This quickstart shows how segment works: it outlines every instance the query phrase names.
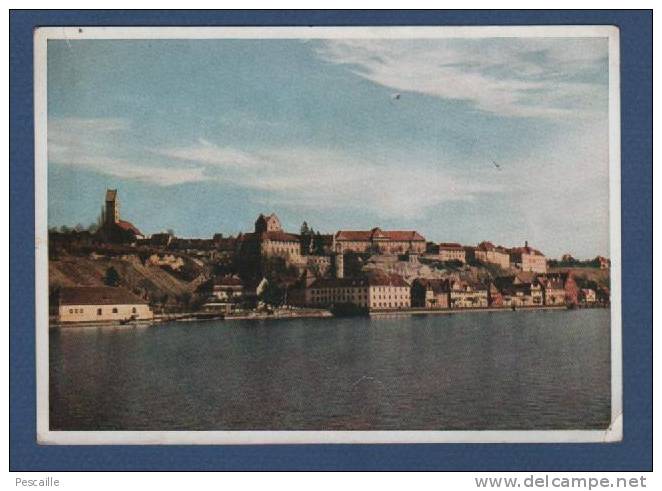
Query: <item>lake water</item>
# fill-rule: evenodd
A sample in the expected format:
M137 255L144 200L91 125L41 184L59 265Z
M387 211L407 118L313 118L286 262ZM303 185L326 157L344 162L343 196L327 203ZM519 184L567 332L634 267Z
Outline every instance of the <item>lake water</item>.
M73 328L50 331L50 424L52 430L219 430L223 429L322 430L344 429L421 430L498 429L584 429L607 428L610 418L610 315L607 309L564 311L530 311L360 318L170 323L151 327Z

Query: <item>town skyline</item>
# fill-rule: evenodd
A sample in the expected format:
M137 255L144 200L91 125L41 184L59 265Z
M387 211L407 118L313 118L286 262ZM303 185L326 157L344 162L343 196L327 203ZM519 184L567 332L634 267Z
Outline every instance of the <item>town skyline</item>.
M168 234L181 239L207 239L218 235L224 238L237 238L245 234L252 234L251 225L235 233L226 233L222 231L215 231L209 236L181 236L172 228L162 229L154 232L146 233L120 213L121 207L117 189L107 188L106 193L106 201L95 221L86 226L81 223L74 225L48 226L52 230L87 230L95 233L103 230L107 222L107 216L110 212L116 222L122 222L125 228L132 229L134 233L148 239L152 236ZM559 259L570 255L576 260L589 260L605 256L599 254L589 257L578 257L571 251L567 251L555 258L546 253L527 240L520 244L515 244L495 242L488 237L474 243L465 243L449 240L438 240L427 236L424 230L407 229L407 231L420 235L429 244L452 246L458 245L464 248L478 246L482 244L489 244L499 249L516 249L524 246L540 252L548 259ZM347 227L330 230L316 228L304 218L299 227L284 228L287 233L302 236L304 226L309 234L318 234L335 237L345 232L373 231L378 230L387 231L386 227L377 226L364 227L360 229ZM274 216L280 227L281 222L276 211L264 213L258 213L258 220ZM112 193L113 209L108 211L108 193ZM400 227L401 230L407 227Z
M147 235L172 228L181 237L209 237L218 232L231 235L248 230L257 214L277 212L286 230L297 232L303 220L323 232L374 228L419 230L429 241L474 244L486 240L512 247L528 242L552 258L569 252L579 258L609 256L608 234L607 43L602 39L450 40L369 41L341 40L54 41L49 52L49 226L89 224L96 220L105 188L121 189L123 213Z

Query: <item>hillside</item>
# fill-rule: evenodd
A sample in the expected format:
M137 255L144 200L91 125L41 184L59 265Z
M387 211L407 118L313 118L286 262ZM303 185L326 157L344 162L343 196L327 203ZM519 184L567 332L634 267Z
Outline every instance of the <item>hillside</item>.
M598 286L610 288L610 273L609 269L604 269L585 267L556 267L548 269L551 272L571 272L578 281L579 283L586 282L595 282Z
M54 295L60 287L75 286L102 286L109 268L114 268L118 273L120 285L153 303L175 305L189 301L199 285L209 277L208 271L202 266L191 260L186 261L187 273L186 275L165 266L154 265L143 261L138 255L106 256L94 256L67 255L63 254L56 260L49 260L49 293Z

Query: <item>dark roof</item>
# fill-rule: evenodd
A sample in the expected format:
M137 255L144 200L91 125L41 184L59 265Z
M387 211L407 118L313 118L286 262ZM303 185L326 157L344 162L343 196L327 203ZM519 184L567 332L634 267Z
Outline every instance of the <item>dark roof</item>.
M438 244L440 249L451 250L464 250L463 246L461 244L457 243L443 243L443 242Z
M486 251L494 251L499 252L505 254L509 254L510 251L506 248L502 246L495 246L492 242L488 241L482 241L476 248L477 250Z
M418 278L413 282L422 286L427 289L431 289L435 293L444 293L450 291L450 285L448 279L436 279Z
M415 231L384 231L377 227L367 231L354 231L340 230L335 235L335 240L365 241L369 241L377 239L381 239L397 241L425 241L424 237Z
M546 288L557 289L561 289L565 288L565 285L570 276L568 273L556 272L558 273L551 273L541 274L537 276L538 281Z
M514 283L516 278L515 274L510 276L504 276L495 278L493 283L501 293L506 294L512 295L519 291L525 294L531 294L531 289L532 283L530 282Z
M397 274L381 273L376 273L369 276L368 281L371 286L387 286L404 287L408 287L409 285L401 276Z
M214 279L213 284L216 286L243 286L243 282L239 278L231 276L227 276L223 277Z
M341 278L317 279L309 288L344 288L355 287L378 286L385 286L408 287L408 283L400 276L396 274L378 274L376 275L372 275L366 278Z
M368 278L320 278L311 284L310 288L338 288L359 287L363 287L368 286Z
M150 240L152 244L158 245L162 245L166 246L167 245L172 241L173 237L170 233L165 232L163 233L158 233L152 234Z
M487 290L487 287L479 282L475 281L458 279L453 279L449 281L450 289L453 291L467 291L468 288L471 291L483 291Z
M59 301L60 305L115 305L138 304L147 304L148 302L135 295L131 292L121 287L65 287L60 290Z
M510 249L510 253L514 255L520 255L524 254L535 255L544 256L540 251L528 246L524 246L526 247L518 247L512 248Z

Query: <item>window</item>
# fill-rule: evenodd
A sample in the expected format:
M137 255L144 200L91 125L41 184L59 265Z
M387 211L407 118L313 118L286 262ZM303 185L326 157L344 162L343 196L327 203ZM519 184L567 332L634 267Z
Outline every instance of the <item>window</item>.
M69 309L69 313L72 314L73 313L73 309Z
M132 308L132 312L133 314L137 313L137 311L136 307L134 307Z
M112 313L118 313L118 309L116 307L112 309Z
M102 310L103 309L99 308L97 310L97 315L102 315Z

